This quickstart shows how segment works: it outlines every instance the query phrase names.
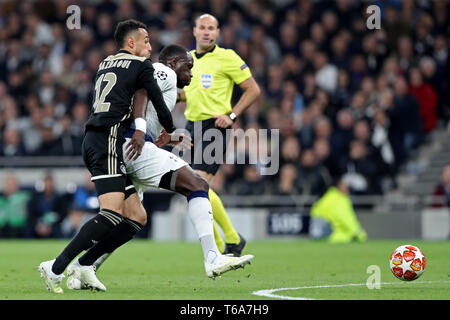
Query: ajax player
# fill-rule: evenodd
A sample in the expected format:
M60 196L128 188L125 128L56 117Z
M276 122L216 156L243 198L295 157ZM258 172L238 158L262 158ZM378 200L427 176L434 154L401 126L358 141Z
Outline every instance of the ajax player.
M190 138L177 133L168 134L163 128L151 101L147 101L145 93L138 90L135 95L134 106L147 102L146 121L147 130L145 138L145 143L140 156L136 158L134 149L127 147L127 142L133 135L136 129L132 124L125 134L127 141L123 146L125 157L126 170L141 200L145 191L150 187L167 189L177 192L187 197L188 203L188 214L198 235L204 255L205 270L208 277L213 278L233 269L240 268L254 260L252 255L245 255L241 257L235 257L221 254L218 249L214 238L212 210L208 195L209 187L208 183L199 175L182 159L167 151L157 147L155 143L160 146L168 144L190 146ZM159 57L159 63L154 63L154 76L160 88L167 106L172 111L176 103L177 93L177 88L182 88L190 83L192 76L193 59L191 55L184 47L176 45L169 45L162 50ZM115 249L132 239L135 233L131 232L128 237L115 237L113 233L107 238L91 247L83 256L73 262L68 268L69 277L67 283L68 287L72 289L79 289L88 287L100 290L106 290L106 286L98 286L99 280L91 281L80 276L79 268L84 265L94 265L97 270ZM135 217L135 220L142 221L146 219L146 213L142 204L129 206L125 205L125 215Z

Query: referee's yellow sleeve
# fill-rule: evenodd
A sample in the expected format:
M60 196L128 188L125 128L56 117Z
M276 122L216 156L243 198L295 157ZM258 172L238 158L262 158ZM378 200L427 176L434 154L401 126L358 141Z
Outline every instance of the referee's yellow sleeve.
M224 55L223 64L223 72L229 76L237 85L248 79L252 76L250 69L246 63L243 60L236 52L231 49L225 50L226 54Z

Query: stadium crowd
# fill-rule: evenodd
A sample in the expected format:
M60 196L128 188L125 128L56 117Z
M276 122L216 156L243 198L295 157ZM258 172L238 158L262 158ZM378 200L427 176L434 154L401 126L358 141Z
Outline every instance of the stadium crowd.
M215 179L213 187L222 194L257 195L261 194L320 195L339 177L345 178L354 194L382 194L386 187L382 179L390 181L389 187L395 187L398 170L416 148L426 142L437 127L446 125L450 115L448 42L450 38L450 1L399 0L369 1L381 8L381 29L370 30L366 24L368 2L347 0L325 1L294 0L272 1L229 1L213 0L173 1L165 0L143 1L132 0L68 1L37 0L33 1L0 1L0 156L80 156L83 130L93 96L95 74L100 61L117 50L113 38L116 22L131 17L141 20L148 25L153 54L151 59L156 62L158 53L166 44L177 43L191 49L196 48L192 33L193 21L198 14L208 12L219 18L221 32L218 44L223 47L234 49L246 62L263 91L261 98L236 121L235 128L252 129L280 129L280 168L277 175L266 176L260 175L260 165L223 165ZM81 9L81 30L71 30L66 27L67 7L76 3ZM177 127L184 127L184 103L178 103L174 111L174 119ZM49 235L52 230L40 230ZM264 139L261 144L271 144Z

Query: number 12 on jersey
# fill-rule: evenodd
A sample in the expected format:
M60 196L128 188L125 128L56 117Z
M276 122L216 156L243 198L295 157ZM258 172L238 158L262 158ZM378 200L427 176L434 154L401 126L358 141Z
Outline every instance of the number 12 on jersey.
M117 79L116 73L110 72L101 75L97 80L95 86L95 100L93 105L94 113L104 112L108 112L110 107L110 102L105 102L105 98L110 92L116 83ZM102 82L104 81L107 82L102 91Z

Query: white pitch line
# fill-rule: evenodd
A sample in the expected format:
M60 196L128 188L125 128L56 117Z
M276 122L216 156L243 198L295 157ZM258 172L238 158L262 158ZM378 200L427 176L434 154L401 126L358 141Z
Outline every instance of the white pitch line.
M306 286L300 287L282 288L272 289L268 289L260 290L252 292L253 295L261 296L265 297L281 299L290 300L316 300L318 299L303 297L294 297L281 295L273 294L275 292L289 290L315 289L326 288L352 287L353 286L365 286L367 283L348 283L350 284L330 285ZM446 283L450 282L450 281L417 281L416 283L426 284L433 283ZM380 285L386 285L399 284L399 282L381 282Z

